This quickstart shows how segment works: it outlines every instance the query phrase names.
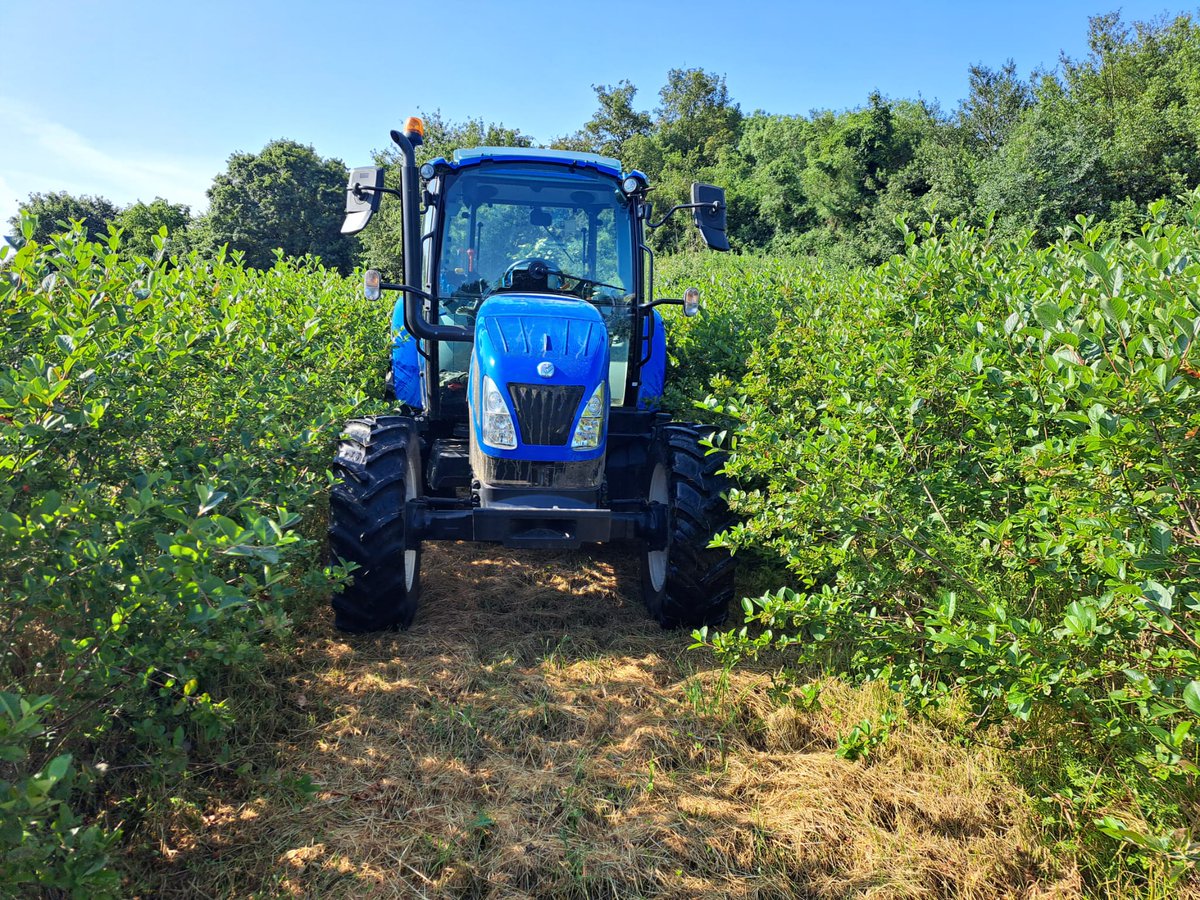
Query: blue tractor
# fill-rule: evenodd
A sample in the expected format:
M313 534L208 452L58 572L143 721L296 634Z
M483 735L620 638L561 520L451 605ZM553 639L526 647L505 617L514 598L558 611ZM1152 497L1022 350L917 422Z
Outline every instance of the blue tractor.
M332 555L356 565L352 582L332 600L337 627L350 633L408 627L419 602L421 544L431 540L484 541L517 548L578 548L586 543L625 542L640 554L643 597L650 614L667 628L722 622L733 594L733 560L727 551L708 547L712 536L728 526L720 454L706 447L709 429L676 422L658 410L666 362L664 327L656 306L681 303L687 316L698 311L698 292L689 289L682 300L653 298L653 257L644 235L679 209L689 209L708 247L727 251L724 190L694 183L691 203L672 208L660 222L652 223L646 176L602 155L551 150L485 147L462 150L417 167L414 149L422 143L423 124L415 117L391 135L403 159L400 189L385 187L382 168L358 168L350 172L344 234L364 228L386 192L401 197L404 284L383 282L377 270L365 273L367 297L396 290L389 389L398 404L398 414L355 419L346 425L335 460L329 532Z

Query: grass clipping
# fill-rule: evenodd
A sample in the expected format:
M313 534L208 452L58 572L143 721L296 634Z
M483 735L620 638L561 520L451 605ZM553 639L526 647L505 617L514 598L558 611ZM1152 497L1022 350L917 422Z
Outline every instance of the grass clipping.
M866 764L836 757L836 735L891 702L878 690L826 685L822 711L804 712L772 703L767 676L740 672L726 678L705 655L686 651L688 635L664 631L646 618L638 599L635 564L623 554L513 554L491 547L450 544L425 551L423 608L407 633L351 638L335 633L328 613L303 624L300 647L285 669L290 724L262 745L255 778L242 778L216 803L169 823L157 852L134 877L154 896L587 897L912 897L1079 896L1076 870L1041 851L1026 799L1006 777L994 750L953 746L929 725L906 721Z

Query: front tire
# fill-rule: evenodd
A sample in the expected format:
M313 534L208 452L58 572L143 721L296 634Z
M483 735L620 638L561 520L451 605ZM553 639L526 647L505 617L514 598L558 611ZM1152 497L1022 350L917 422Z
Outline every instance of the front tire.
M732 519L722 495L729 485L720 471L724 461L724 453L708 453L699 440L710 437L713 429L678 423L663 426L651 454L647 500L666 504L669 510L669 537L666 549L642 551L641 574L643 597L649 613L665 628L713 626L724 623L734 592L735 561L727 550L707 547L713 535L728 528Z
M336 480L330 496L329 537L332 561L357 564L350 583L331 599L337 629L349 632L364 632L408 628L416 614L419 598L420 545L406 534L406 502L417 498L421 483L419 440L414 421L401 415L352 419L345 428L332 469Z

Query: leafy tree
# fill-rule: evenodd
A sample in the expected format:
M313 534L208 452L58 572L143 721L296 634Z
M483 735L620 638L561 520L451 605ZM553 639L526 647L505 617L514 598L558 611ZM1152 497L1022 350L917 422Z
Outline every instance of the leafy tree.
M1101 136L1103 161L1112 175L1110 202L1128 201L1139 206L1161 196L1177 195L1200 182L1200 29L1185 15L1166 23L1140 23L1128 28L1116 13L1091 19L1089 33L1090 55L1082 61L1063 60L1063 80L1074 112L1087 128Z
M729 223L731 234L744 246L763 246L771 242L781 248L792 246L795 236L815 228L818 222L814 208L805 190L802 177L808 163L808 150L813 133L812 124L807 118L799 116L778 116L756 113L744 121L742 135L735 152L726 159L726 171L731 177L726 181L731 209L736 197L743 200L741 208L730 210Z
M839 114L827 112L813 119L814 136L802 182L823 227L841 240L860 241L864 226L871 220L873 207L895 173L914 159L916 135L898 127L892 106L877 93L872 93L867 108Z
M1188 15L1167 22L1124 24L1117 13L1091 18L1089 26L1089 55L1082 60L1062 59L1062 76L1044 74L1032 88L1030 104L1013 117L1018 98L1008 73L986 82L1007 98L1008 125L999 144L977 165L978 187L975 204L983 212L996 212L1001 229L1009 234L1031 225L1044 243L1080 214L1107 216L1115 229L1128 231L1142 221L1137 210L1156 198L1176 196L1200 182L1200 31Z
M903 249L904 234L896 225L897 217L902 216L910 221L923 221L932 213L947 218L969 214L974 200L970 175L972 157L963 148L959 131L937 108L922 101L915 102L902 100L891 103L893 157L885 175L875 174L883 184L868 203L865 214L864 247L866 258L875 263Z
M96 240L107 235L107 225L117 217L118 209L109 199L99 196L86 195L74 196L64 191L30 194L28 200L19 204L18 214L8 220L14 233L20 232L20 214L28 214L38 217L33 239L43 244L50 235L68 228L73 221L82 221L89 240Z
M669 70L666 84L659 91L659 104L654 113L654 129L649 135L632 137L625 145L625 165L646 172L656 187L656 198L663 210L673 204L689 202L689 185L694 181L716 181L722 176L736 171L735 155L740 137L743 116L739 107L730 97L724 78L699 68ZM677 216L656 234L653 243L661 249L669 250L698 245L699 235L687 226L685 217ZM737 186L726 183L733 193L739 193Z
M322 159L312 147L282 138L271 142L259 154L237 153L230 156L226 172L217 175L207 193L211 206L195 230L197 248L212 251L224 244L246 254L246 264L260 269L273 266L277 247L289 256L316 255L326 266L346 272L353 266L355 241L340 233L346 177L346 166L338 159Z
M660 105L655 111L658 140L667 154L680 162L688 162L698 167L711 166L718 162L723 149L736 145L742 118L740 107L730 99L724 76L717 76L698 68L669 70L667 84L659 91Z
M1001 234L1014 234L1031 225L1043 241L1052 239L1059 227L1079 214L1094 215L1104 211L1108 180L1101 139L1073 111L1065 98L1057 100L1045 95L1038 105L1028 111L1003 147L980 165L981 175L977 203L982 213L995 213Z
M969 66L969 95L959 106L958 123L981 155L990 154L1000 149L1019 120L1022 113L1033 104L1032 89L1018 78L1014 62L1010 59L997 71L981 65Z
M122 246L131 253L151 257L156 251L153 239L162 228L166 228L168 235L181 245L184 241L190 220L190 209L187 205L170 203L162 198L156 198L150 204L138 202L127 207L117 214L113 223L123 230Z
M622 159L626 144L635 137L646 137L652 132L653 121L649 113L635 109L632 102L638 90L629 80L622 80L616 86L592 85L600 106L580 131L569 137L559 139L552 144L555 148L580 150L600 153Z

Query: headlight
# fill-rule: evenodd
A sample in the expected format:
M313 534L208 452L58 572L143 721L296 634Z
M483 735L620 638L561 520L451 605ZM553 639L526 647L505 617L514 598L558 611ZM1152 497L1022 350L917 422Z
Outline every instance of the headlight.
M490 377L484 375L483 386L483 407L482 439L484 443L499 449L515 449L517 445L515 429L511 415L501 393Z
M571 445L573 449L594 449L598 447L602 436L606 401L605 383L601 382L596 388L584 409L574 433Z

